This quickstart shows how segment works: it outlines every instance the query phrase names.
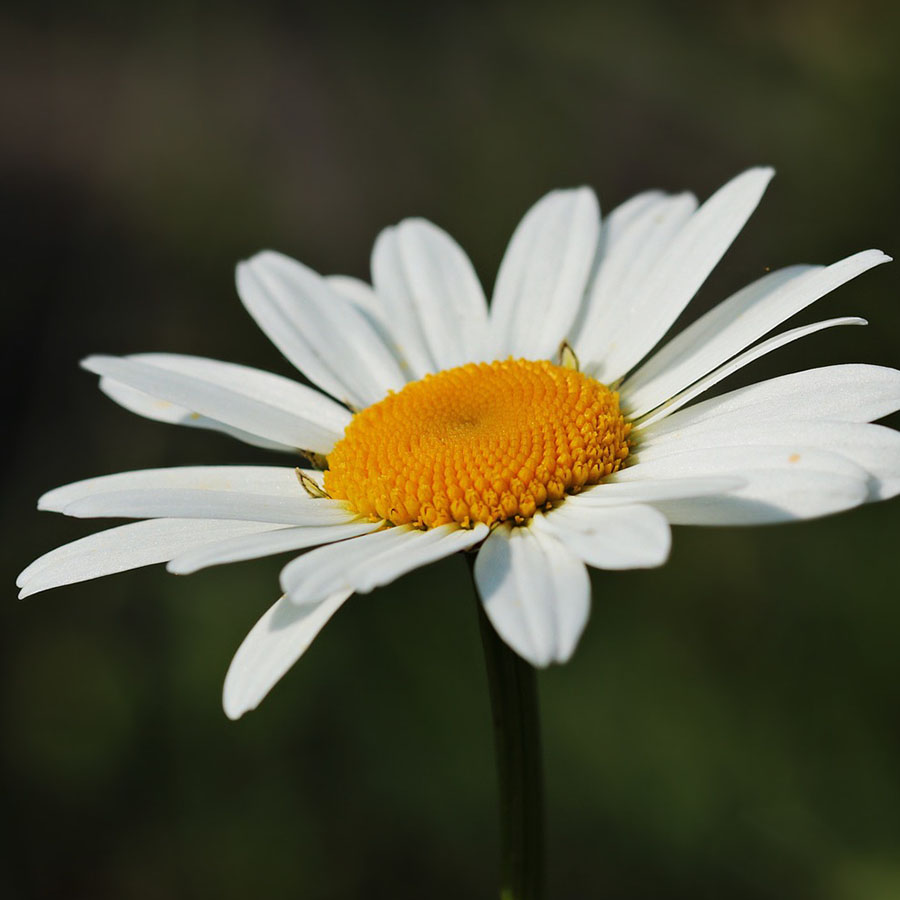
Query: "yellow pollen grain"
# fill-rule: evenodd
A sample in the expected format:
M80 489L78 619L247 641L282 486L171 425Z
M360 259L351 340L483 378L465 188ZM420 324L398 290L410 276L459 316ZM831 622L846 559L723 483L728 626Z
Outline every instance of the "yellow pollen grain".
M329 456L323 484L332 498L345 500L361 515L429 528L453 522L469 528L478 521L490 525L504 520L525 521L538 510L614 473L627 457L630 426L620 412L618 394L580 372L545 361L510 360L467 365L426 376L355 415Z

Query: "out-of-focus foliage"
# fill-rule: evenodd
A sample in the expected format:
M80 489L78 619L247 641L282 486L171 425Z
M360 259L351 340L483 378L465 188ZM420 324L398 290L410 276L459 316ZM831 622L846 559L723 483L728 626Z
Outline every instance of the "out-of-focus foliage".
M461 560L451 560L348 604L261 709L234 725L220 712L220 685L230 656L255 618L277 597L277 559L174 579L158 568L71 587L16 604L12 578L32 557L98 526L34 512L35 497L50 486L105 472L174 464L281 461L216 435L141 421L106 401L76 362L90 352L178 351L291 371L243 313L231 283L234 262L262 247L280 248L322 271L364 275L377 229L411 213L435 219L465 244L488 286L519 214L549 187L590 182L606 208L647 187L709 192L748 164L773 163L779 174L761 208L688 313L688 319L772 265L829 261L870 246L898 250L897 171L900 13L895 3L819 1L687 5L645 0L627 4L419 5L413 15L393 3L299 12L294 4L88 4L9 8L0 22L3 289L4 433L2 575L7 586L0 630L3 840L0 893L11 898L447 898L492 896L496 849L494 786L487 703L472 599ZM761 530L677 530L673 560L661 571L596 576L594 617L573 663L542 675L553 897L887 900L900 896L900 652L897 570L898 507L895 502L815 523ZM825 333L774 354L742 373L746 380L833 361L900 363L898 274L881 268L819 303L821 315L864 314L874 327Z

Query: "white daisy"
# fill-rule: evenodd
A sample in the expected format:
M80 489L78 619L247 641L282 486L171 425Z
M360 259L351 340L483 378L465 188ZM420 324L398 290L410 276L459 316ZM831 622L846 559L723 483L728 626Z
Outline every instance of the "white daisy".
M731 296L651 354L753 212L773 172L759 167L732 180L699 207L691 194L641 193L601 220L597 200L589 188L552 192L530 209L514 233L500 267L490 308L470 261L454 240L430 222L412 218L380 233L372 253L372 286L347 277L323 277L285 256L266 251L237 267L237 289L247 310L279 349L322 392L276 375L213 360L168 354L89 357L83 366L101 377L100 388L127 409L157 420L222 431L251 444L307 457L316 467L191 467L139 471L92 478L48 492L38 507L74 516L142 519L72 542L39 558L18 578L22 595L159 562L181 575L217 564L316 547L291 561L280 573L283 595L244 639L225 680L224 707L233 718L255 707L351 594L368 592L411 570L461 550L477 550L474 574L487 616L505 642L536 667L569 659L589 616L590 590L585 565L612 570L660 565L668 557L671 524L733 525L778 522L824 515L900 493L900 434L871 422L900 408L900 371L869 365L839 365L790 374L693 404L711 386L771 350L826 327L865 322L849 316L795 328L755 343L807 305L889 257L870 249L829 266L795 266L769 273Z

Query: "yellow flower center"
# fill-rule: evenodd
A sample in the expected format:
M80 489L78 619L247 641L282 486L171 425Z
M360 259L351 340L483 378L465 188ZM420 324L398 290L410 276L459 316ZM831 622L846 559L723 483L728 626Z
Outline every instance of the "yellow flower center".
M329 456L323 484L333 498L346 500L360 515L382 518L396 525L411 523L427 529L454 521L467 528L476 522L524 521L540 508L598 482L619 468L629 451L627 439L630 427L619 410L618 394L580 372L545 361L510 360L467 365L424 377L357 414Z

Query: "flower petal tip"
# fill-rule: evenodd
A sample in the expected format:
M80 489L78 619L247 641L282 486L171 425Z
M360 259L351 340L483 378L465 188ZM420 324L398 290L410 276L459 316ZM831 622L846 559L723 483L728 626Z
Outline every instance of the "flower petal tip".
M111 358L100 354L93 354L81 360L79 364L81 368L98 375L103 374L100 370L104 360Z

